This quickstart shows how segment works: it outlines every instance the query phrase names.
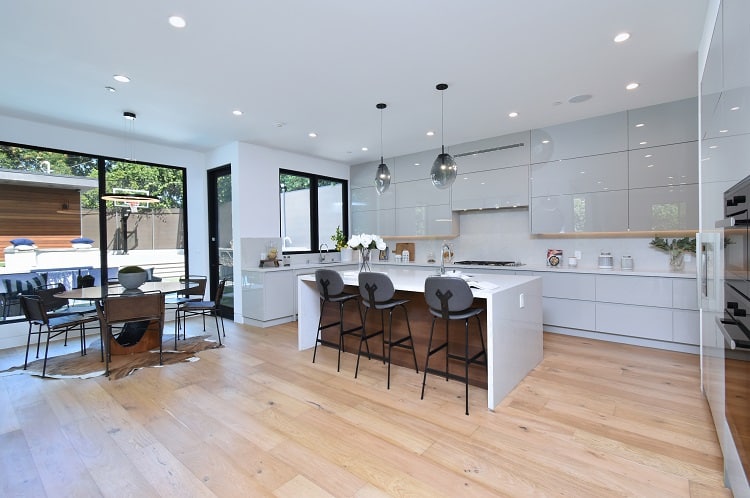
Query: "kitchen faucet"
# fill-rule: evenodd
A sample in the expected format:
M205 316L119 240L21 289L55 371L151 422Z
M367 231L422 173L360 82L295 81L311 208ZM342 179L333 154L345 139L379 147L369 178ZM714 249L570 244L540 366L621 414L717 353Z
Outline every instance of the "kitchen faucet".
M445 274L445 265L446 255L450 255L450 248L447 243L444 242L441 248L440 253L441 251L440 258L440 274L443 275Z
M320 263L325 262L326 257L323 252L323 248L325 245L325 253L326 255L328 251L328 247L326 243L322 243L319 247L319 259Z

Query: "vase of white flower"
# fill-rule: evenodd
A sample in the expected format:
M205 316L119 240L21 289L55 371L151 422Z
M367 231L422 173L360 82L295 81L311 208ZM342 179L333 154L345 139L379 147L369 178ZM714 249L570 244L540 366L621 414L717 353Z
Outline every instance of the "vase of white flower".
M380 250L386 250L386 243L379 236L372 234L361 234L359 235L354 235L348 242L348 246L354 250L358 250L360 255L360 272L365 271L370 271L370 260L371 250L375 249Z

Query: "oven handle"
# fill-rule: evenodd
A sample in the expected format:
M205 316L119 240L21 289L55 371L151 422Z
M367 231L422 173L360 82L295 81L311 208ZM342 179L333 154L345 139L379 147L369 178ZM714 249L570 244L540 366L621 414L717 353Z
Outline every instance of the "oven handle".
M737 221L735 217L733 216L715 222L715 228L731 228L737 225Z
M728 345L731 350L737 349L737 346L734 340L728 332L725 327L727 325L733 325L733 324L728 323L718 315L715 319L716 325L722 334L724 339L725 344Z

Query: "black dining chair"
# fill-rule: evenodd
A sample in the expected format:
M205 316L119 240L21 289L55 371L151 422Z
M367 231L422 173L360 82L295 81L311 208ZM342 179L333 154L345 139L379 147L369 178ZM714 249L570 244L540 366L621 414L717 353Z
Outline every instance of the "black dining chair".
M203 329L205 332L205 316L213 316L216 322L217 334L220 347L222 344L222 335L225 337L224 321L219 309L226 285L227 279L221 279L218 283L213 301L190 301L184 302L177 307L175 316L177 320L182 320L183 334L185 334L186 318L190 316L196 316L200 315L203 319ZM177 348L177 334L175 334L175 348ZM219 329L219 321L221 321L221 329Z
M207 281L207 277L202 275L190 275L187 277L181 277L180 282L189 286L186 289L178 292L175 297L169 297L165 298L165 304L169 310L174 309L175 346L177 339L182 328L179 316L179 306L190 301L195 301L199 302L203 300L206 291ZM205 332L205 314L203 318ZM183 339L185 339L185 333L183 330Z
M394 299L395 289L391 280L386 274L375 272L359 272L358 279L361 301L364 308L363 323L355 371L355 378L357 378L363 343L368 344L368 340L378 336L382 336L383 362L387 361L387 389L390 389L391 358L393 348L398 347L411 350L416 372L419 374L406 304L410 301L406 299ZM392 336L393 322L393 313L394 309L402 309L406 323L407 331L394 341ZM380 329L369 333L366 332L367 324L367 314L370 309L380 312ZM386 309L388 313L388 326L386 337L385 314ZM387 344L387 356L385 351Z
M29 326L24 366L24 371L28 364L28 356L32 335L37 335L37 348L36 355L38 359L42 334L46 336L46 342L43 366L42 377L46 377L46 369L49 351L50 340L62 334L67 335L68 331L78 329L80 333L81 356L86 355L85 332L87 323L97 322L97 317L78 314L68 314L60 316L49 316L42 299L35 295L20 295L20 301L21 307Z
M318 344L338 348L337 372L340 371L341 353L344 346L343 342L346 335L351 335L363 329L361 313L359 305L358 295L344 292L345 285L340 274L334 270L320 269L315 272L315 279L320 301L320 314L312 363L315 363ZM349 328L344 327L344 307L347 302L351 302L356 305L360 321L359 325ZM338 306L338 321L323 323L325 309L327 304ZM323 338L323 330L334 327L338 329L338 339L336 344ZM370 354L368 345L368 359Z
M458 380L463 380L465 384L465 393L466 415L469 415L469 365L476 364L487 366L487 355L479 316L484 310L480 308L472 308L474 298L468 283L461 278L451 277L428 277L425 282L425 300L433 317L428 344L421 395L422 400L424 396L427 372L445 376L446 381L451 377ZM464 345L464 353L450 352L450 342L449 323L454 320L463 320L465 328ZM472 354L469 350L469 321L472 316L476 318L481 348ZM433 343L435 324L438 319L445 321L445 341L433 348ZM429 368L430 357L442 351L445 350L445 370L441 371ZM450 359L462 361L465 373L461 376L449 373L449 363Z

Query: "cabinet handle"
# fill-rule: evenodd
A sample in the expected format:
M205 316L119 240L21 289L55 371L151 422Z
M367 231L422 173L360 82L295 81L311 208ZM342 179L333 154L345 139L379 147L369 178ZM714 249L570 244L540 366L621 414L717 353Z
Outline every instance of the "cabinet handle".
M726 204L729 208L730 207L736 206L740 204L744 204L746 201L746 196L742 195L737 195L739 196L734 196L733 199L727 200Z
M736 309L733 314L736 317L745 317L746 315L746 310L742 309Z
M726 306L728 310L729 309L736 309L738 308L738 304L739 303L735 302L728 301Z

